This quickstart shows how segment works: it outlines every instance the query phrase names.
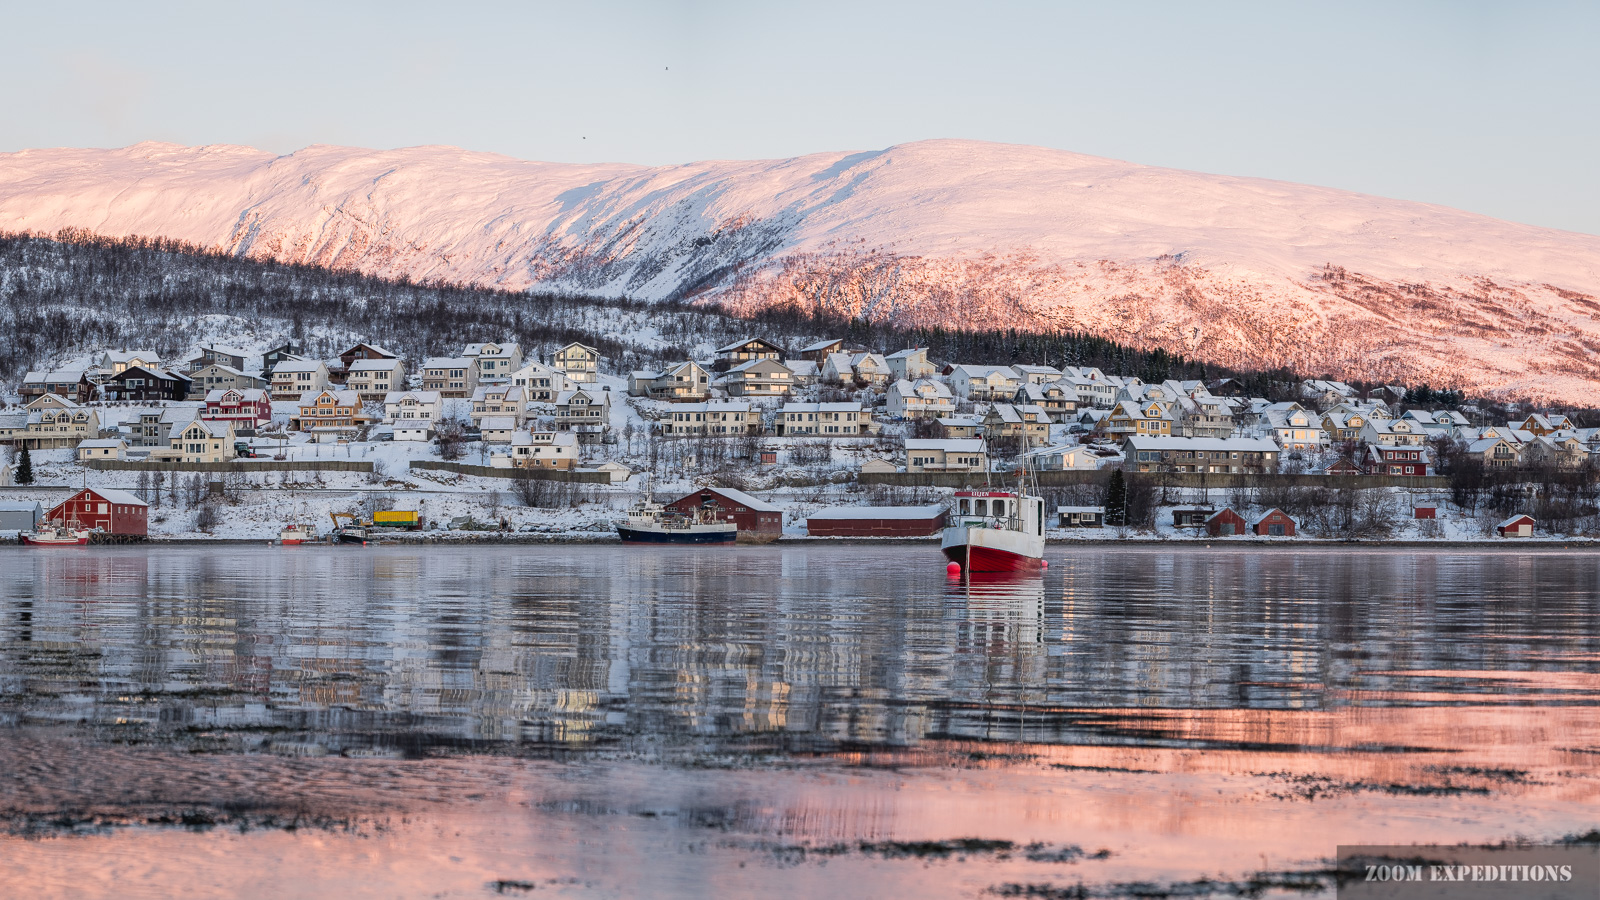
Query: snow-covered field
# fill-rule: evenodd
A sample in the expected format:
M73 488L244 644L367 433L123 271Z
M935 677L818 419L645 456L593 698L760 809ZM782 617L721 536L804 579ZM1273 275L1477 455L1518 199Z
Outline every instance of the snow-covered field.
M0 230L80 228L111 235L161 235L245 255L423 279L651 300L693 295L740 310L790 302L839 314L929 324L1078 329L1249 369L1277 365L1347 377L1454 385L1574 401L1587 400L1600 374L1592 350L1600 341L1600 237L1536 228L1440 207L1287 183L1163 169L1039 148L965 141L929 141L858 153L822 153L788 160L704 162L662 167L542 164L439 146L383 151L317 146L283 157L240 146L187 147L150 143L117 150L32 150L0 156Z

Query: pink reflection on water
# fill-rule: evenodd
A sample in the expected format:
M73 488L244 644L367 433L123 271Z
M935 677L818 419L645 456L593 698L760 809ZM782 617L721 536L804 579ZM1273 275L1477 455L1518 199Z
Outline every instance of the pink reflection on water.
M1315 865L1340 843L1487 842L1517 835L1545 839L1594 827L1600 795L1600 727L1588 706L1586 707L1345 708L1324 711L1097 709L1104 744L1052 745L949 741L786 764L705 769L620 760L565 764L485 757L414 761L207 756L101 748L83 766L107 765L119 779L144 774L192 785L226 783L239 793L361 815L355 831L121 828L109 834L0 839L0 884L38 896L482 896L496 880L534 883L539 896L972 896L995 884L1176 880ZM1110 849L1110 859L1057 863L976 854L964 860L886 859L855 853L796 863L773 848L970 837ZM52 798L44 794L20 799L44 808ZM30 753L50 753L48 740Z

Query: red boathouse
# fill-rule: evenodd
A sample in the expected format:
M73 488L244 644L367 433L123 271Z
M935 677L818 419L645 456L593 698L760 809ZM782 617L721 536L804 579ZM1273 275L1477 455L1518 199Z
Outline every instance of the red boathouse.
M100 529L108 534L147 537L148 505L129 491L103 489L84 489L50 510L45 516L46 520L70 525L75 523L86 529Z
M921 506L867 507L844 506L823 509L807 517L807 533L812 536L845 537L925 537L938 533L943 527L946 508L941 505Z
M717 520L734 522L737 526L737 539L741 542L764 543L780 539L783 529L783 513L781 508L739 490L720 487L704 487L663 505L667 510L681 515L692 516L703 507L711 503L717 504Z

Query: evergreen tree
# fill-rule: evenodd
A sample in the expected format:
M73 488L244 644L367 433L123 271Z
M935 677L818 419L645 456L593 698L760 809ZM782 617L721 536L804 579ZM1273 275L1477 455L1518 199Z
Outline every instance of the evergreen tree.
M1108 484L1105 499L1105 521L1108 526L1120 526L1125 525L1125 509L1127 501L1127 487L1123 472L1120 468L1112 470Z
M34 483L34 478L31 460L31 454L25 443L21 448L18 459L17 468L15 474L15 482L20 485L30 485Z

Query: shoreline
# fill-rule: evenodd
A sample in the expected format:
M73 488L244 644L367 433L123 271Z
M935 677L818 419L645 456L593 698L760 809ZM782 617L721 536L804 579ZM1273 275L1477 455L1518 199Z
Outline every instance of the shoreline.
M1296 550L1321 549L1408 549L1515 551L1524 548L1578 550L1600 550L1600 538L1486 538L1480 541L1444 540L1345 540L1308 538L1278 538L1274 539L1141 537L1117 539L1046 537L1046 546L1096 547L1159 546L1212 549L1266 548ZM452 532L449 536L432 534L419 536L389 535L369 541L364 547L482 545L623 545L614 533L546 533ZM734 544L729 547L769 547L777 545L846 546L936 545L939 537L819 537L787 535L778 540L761 544ZM275 538L156 536L146 540L87 545L107 547L239 545L281 546ZM306 548L348 546L331 541L319 541L295 546ZM69 549L73 548L30 548L35 549Z

